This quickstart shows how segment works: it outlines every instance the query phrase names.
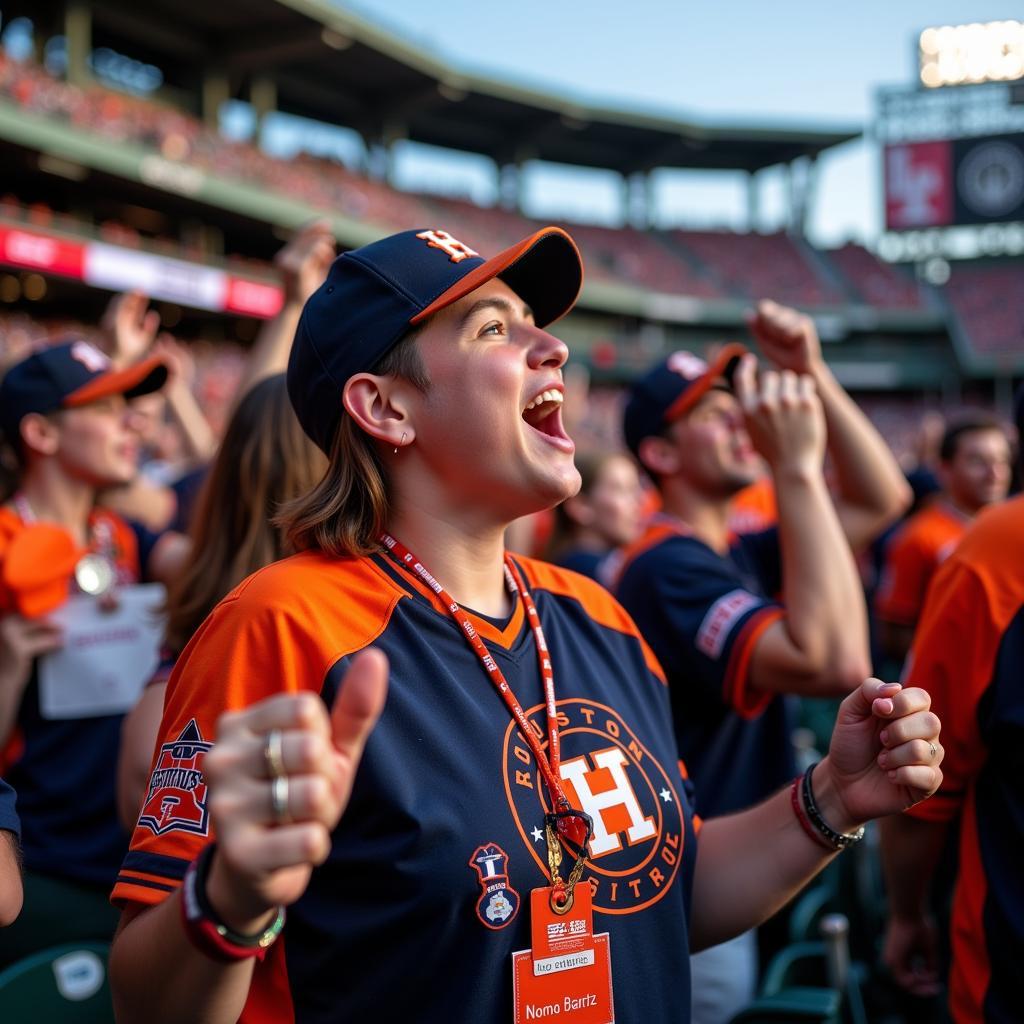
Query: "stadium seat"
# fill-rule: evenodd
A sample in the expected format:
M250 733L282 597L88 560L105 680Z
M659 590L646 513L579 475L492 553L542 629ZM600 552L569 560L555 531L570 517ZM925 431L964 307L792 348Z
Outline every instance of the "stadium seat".
M842 1024L841 1008L842 1002L840 995L831 989L819 987L800 987L785 990L766 996L761 997L733 1017L730 1024Z
M109 945L101 943L79 943L52 947L17 962L0 972L0 1005L4 1024L50 1024L113 1024L114 1017L108 980L107 965Z
M819 924L822 916L835 910L836 889L832 872L821 877L818 883L805 890L792 905L789 915L789 938L791 943L814 941L820 939Z

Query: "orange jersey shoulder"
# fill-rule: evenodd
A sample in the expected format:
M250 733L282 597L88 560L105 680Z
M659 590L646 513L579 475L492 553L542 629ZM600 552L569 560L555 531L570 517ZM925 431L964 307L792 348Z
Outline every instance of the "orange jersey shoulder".
M640 642L648 667L664 683L665 675L656 657L642 637L634 621L609 591L595 581L578 573L538 560L516 556L516 561L522 568L528 585L531 589L547 591L558 596L568 597L579 602L591 619L600 625L634 637Z

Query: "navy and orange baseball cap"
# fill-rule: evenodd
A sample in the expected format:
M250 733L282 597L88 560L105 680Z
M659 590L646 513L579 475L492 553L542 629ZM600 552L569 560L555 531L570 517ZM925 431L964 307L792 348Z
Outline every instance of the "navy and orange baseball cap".
M368 371L408 333L433 314L455 302L492 279L499 278L531 307L537 326L546 327L572 309L583 283L583 265L573 238L557 227L544 228L488 260L441 228L404 231L343 254L334 261L325 281L307 301L299 322L287 369L287 389L297 416L307 435L328 454L343 412L341 396L344 385L353 374Z
M632 385L623 416L623 431L627 447L639 457L639 447L644 438L661 434L665 427L685 415L718 380L724 379L731 388L733 375L741 357L748 351L744 345L730 342L721 348L710 363L689 352L677 350L655 366Z
M11 443L17 443L21 421L29 413L46 413L81 406L117 393L132 398L158 390L166 382L168 370L162 359L153 357L123 369L115 369L108 356L86 340L73 340L39 350L8 369L0 383L0 427Z

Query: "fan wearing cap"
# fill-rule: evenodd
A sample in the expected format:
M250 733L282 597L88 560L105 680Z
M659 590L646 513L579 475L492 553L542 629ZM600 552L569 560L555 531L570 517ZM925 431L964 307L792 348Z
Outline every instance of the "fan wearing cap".
M120 1021L499 1021L543 1017L665 1024L689 1020L687 950L744 928L771 912L832 855L804 834L785 794L714 835L704 878L694 881L698 829L679 765L663 673L622 608L595 582L534 560L506 555L502 536L510 521L567 499L581 483L560 414L566 347L544 328L571 308L583 279L578 250L564 231L549 227L490 260L439 228L404 232L340 256L302 313L287 376L298 420L330 458L324 481L280 514L297 554L251 575L212 611L178 661L168 685L149 789L112 898L126 910L111 956L112 985ZM893 784L872 763L879 749L872 715L899 717L914 737L927 727L922 694L872 684L851 701L836 730L844 750L816 778L824 815L844 830L875 813L900 809L938 785L938 771L913 769ZM547 919L557 893L570 893L581 916ZM543 943L574 942L577 956L547 956Z
M138 581L139 568L135 534L123 520L94 504L100 488L130 480L136 469L136 442L130 398L160 389L166 378L166 367L157 358L117 371L99 349L78 339L40 350L8 369L0 385L0 427L18 468L14 489L0 509L0 745L6 765L5 778L17 791L27 895L26 908L16 925L0 934L0 963L59 941L109 935L115 922L105 910L102 894L116 873L126 840L117 822L114 787L121 715L59 720L44 718L40 705L36 658L61 646L60 632L46 617L79 589L98 594L114 584Z
M659 489L664 506L641 538L624 553L615 591L666 669L672 694L676 739L695 780L697 809L705 817L737 811L762 799L794 774L790 694L838 698L861 684L870 671L865 601L852 555L900 515L908 499L906 484L887 446L825 366L813 321L795 311L764 301L749 324L772 368L757 374L756 358L737 343L726 346L709 365L685 351L669 356L634 385L623 415L626 442ZM726 1020L750 998L755 952L751 936L734 942L735 959L724 950L705 954L704 963L726 956L720 981L732 997L701 973L699 1020ZM728 527L731 498L759 477L759 454L769 463L778 505L778 529L734 537ZM826 435L840 491L833 505L823 475ZM746 977L736 963L748 964Z

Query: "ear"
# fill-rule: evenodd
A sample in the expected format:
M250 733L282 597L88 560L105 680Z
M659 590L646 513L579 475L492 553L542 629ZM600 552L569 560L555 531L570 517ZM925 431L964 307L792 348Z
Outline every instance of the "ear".
M347 381L342 394L342 401L346 410L364 432L387 445L396 446L412 443L415 435L411 414L411 405L408 385L392 376L381 376L360 372Z
M41 413L30 413L23 417L19 429L22 442L26 453L38 456L52 456L59 450L60 433L59 426L51 419Z
M659 436L648 436L641 441L637 452L641 466L656 480L660 477L675 475L679 468L679 459L676 446L667 439Z

